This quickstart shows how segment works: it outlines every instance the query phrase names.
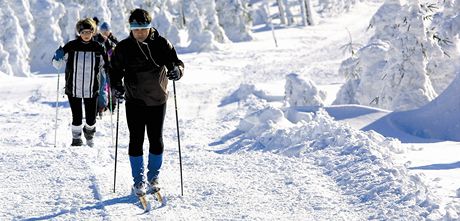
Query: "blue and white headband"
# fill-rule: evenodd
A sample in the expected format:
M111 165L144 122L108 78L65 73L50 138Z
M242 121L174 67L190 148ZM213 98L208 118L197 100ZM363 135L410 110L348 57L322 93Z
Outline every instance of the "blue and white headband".
M150 24L151 23L145 23L131 22L130 25L130 30L143 29L148 29L152 27Z

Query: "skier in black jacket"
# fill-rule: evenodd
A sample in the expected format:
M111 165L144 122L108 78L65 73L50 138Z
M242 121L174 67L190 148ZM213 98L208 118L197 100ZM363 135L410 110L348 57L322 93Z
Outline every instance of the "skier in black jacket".
M130 27L130 36L118 43L113 53L111 62L112 66L111 78L116 97L121 98L126 90L125 98L126 116L130 136L129 149L130 162L134 184L133 189L135 194L142 195L149 191L157 191L159 170L162 164L164 147L162 133L168 94L167 88L168 80L178 80L183 76L184 63L178 59L175 49L170 42L159 34L150 24L152 19L149 13L142 9L136 9L131 12L129 19ZM144 181L143 144L146 127L150 146L149 148L147 182Z
M99 43L93 40L92 37L96 30L96 24L90 17L77 22L76 29L79 35L76 39L69 42L63 47L57 49L53 58L53 65L58 66L66 60L65 77L65 92L68 98L72 113L72 146L80 146L84 143L81 138L82 130L82 99L84 103L86 123L83 129L84 135L87 141L87 146L93 146L93 138L96 131L96 107L99 88L99 73L102 66L108 62L104 47ZM64 57L67 53L67 58Z
M108 109L113 112L115 107L116 99L112 94L113 94L109 87L110 81L108 74L111 70L110 65L107 65L106 72L101 72L101 77L100 81L101 83L99 93L97 109L98 109L98 113L101 118L104 111ZM117 38L111 32L109 23L103 21L99 29L98 33L94 35L93 39L102 44L105 48L107 56L110 62L112 52L118 42ZM112 99L111 101L108 99Z

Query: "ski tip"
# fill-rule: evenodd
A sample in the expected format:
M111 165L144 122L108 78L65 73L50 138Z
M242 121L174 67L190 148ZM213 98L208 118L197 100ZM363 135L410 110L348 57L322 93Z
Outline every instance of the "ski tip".
M144 211L148 211L150 206L149 207L150 203L147 200L145 196L145 195L141 196L138 196L141 204L144 210Z
M147 213L151 211L152 210L152 206L150 202L148 202L144 209L144 213Z

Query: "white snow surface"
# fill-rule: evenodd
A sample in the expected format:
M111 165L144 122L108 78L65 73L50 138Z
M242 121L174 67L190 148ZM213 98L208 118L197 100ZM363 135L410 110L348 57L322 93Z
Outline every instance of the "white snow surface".
M220 50L207 52L178 54L186 65L186 74L176 85L183 170L184 193L181 197L179 161L173 95L169 98L164 130L165 154L160 183L166 200L164 205L155 205L152 211L144 213L136 197L130 195L132 182L127 152L128 138L124 106L120 107L118 148L116 152L113 139L117 116L108 114L98 119L95 146L71 147L71 112L66 98L63 93L63 74L33 75L27 78L12 76L0 68L0 92L3 96L0 115L0 220L456 220L460 220L460 166L458 160L460 144L449 137L441 138L434 133L412 133L406 125L418 125L424 112L444 114L444 123L430 124L432 131L447 131L456 139L451 125L456 125L458 108L454 92L459 90L458 79L432 104L408 114L411 118L390 118L404 113L357 105L331 105L339 88L346 80L337 72L346 55L337 52L348 40L347 28L357 41L366 42L369 37L364 31L380 3L362 3L342 16L323 20L315 27L276 29L278 48L274 45L271 31L253 32L253 41L222 44ZM323 107L297 102L287 105L285 90L295 88L287 86L286 78L290 73L296 73L297 83L314 82L310 90L298 93L313 94L318 91L324 91ZM57 144L54 148L57 87L58 89L58 110ZM113 190L115 156L117 156L116 185ZM301 94L290 98L305 99ZM385 131L392 131L392 135L383 136ZM144 151L148 148L146 139Z

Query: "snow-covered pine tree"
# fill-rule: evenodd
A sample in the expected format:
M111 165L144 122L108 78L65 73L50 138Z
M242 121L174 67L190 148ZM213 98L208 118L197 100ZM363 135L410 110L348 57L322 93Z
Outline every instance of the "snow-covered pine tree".
M368 45L359 50L356 58L350 58L343 62L340 71L350 78L339 92L335 103L355 103L374 106L392 110L405 110L419 107L429 102L437 95L433 89L425 68L427 63L427 56L433 49L432 44L426 34L426 26L424 22L424 17L419 2L415 1L402 5L399 0L388 0L379 9L372 19L371 24L376 30Z
M30 55L31 59L30 63L33 68L32 71L39 70L47 70L51 72L57 71L50 65L50 63L56 49L64 43L62 36L61 29L59 25L59 19L63 17L65 13L64 5L52 0L44 0L42 1L31 3L32 13L34 16L34 25L36 27L36 34L37 38L30 44L31 51ZM75 27L76 20L72 26Z
M226 36L233 42L248 41L253 39L251 33L251 29L252 23L249 12L247 6L243 0L216 0L216 9L219 21L219 24L225 31Z
M21 15L19 21L20 25L23 30L24 34L24 37L27 43L29 44L34 40L35 36L35 27L33 24L33 18L32 14L30 10L30 5L29 1L21 0L23 1L15 1L15 4L9 4L11 8L12 8L16 15Z
M197 4L194 0L187 0L183 2L184 15L186 22L186 26L188 29L188 35L190 43L187 50L194 51L203 51L216 49L217 45L214 39L214 35L211 31L206 29L205 25L205 21L203 21L204 17L200 16L200 10Z
M228 39L223 28L219 25L219 20L216 9L216 0L192 0L196 3L198 11L199 11L198 15L203 24L204 30L207 30L213 33L214 37L213 41L214 40L220 43L225 43Z
M4 74L12 76L14 75L14 73L10 64L9 63L9 53L3 49L3 43L2 45L0 41L0 74ZM2 14L0 11L0 19L2 18Z
M318 0L318 12L321 16L326 17L335 16L343 13L348 11L355 5L361 2L366 1L374 1L376 2L380 0Z
M6 43L4 37L0 37L0 74L4 74L13 76L15 74L14 73L11 66L9 62L9 52L2 46ZM6 11L0 10L0 23L1 27L9 27L9 22L10 24L13 20L11 19L11 15L7 14ZM0 4L4 5L6 8L8 5L6 1L7 0L0 0Z
M2 5L2 9L0 12L0 27L2 27L2 33L8 33L8 35L1 35L0 40L0 45L4 45L0 50L0 56L8 60L7 62L3 61L1 63L6 67L0 67L0 70L8 75L17 76L30 76L30 70L29 57L30 49L27 43L24 32L19 22L20 18L16 17L16 14L10 5L15 4L15 2L1 1L0 2ZM30 10L28 9L22 8L25 10Z
M176 23L173 23L174 21L173 15L171 15L170 10L174 11L174 6L170 5L170 7L167 7L166 2L162 2L164 3L159 3L154 8L152 24L158 31L161 35L167 38L173 45L178 45L176 44L180 43L179 31L176 25Z
M439 46L439 50L434 51L430 54L429 61L426 68L435 90L439 95L451 83L454 78L460 63L458 62L460 59L460 41L458 37L460 34L460 1L454 1L445 1L443 5L425 4L424 7L427 11L441 7L443 8L438 12L435 10L429 18L433 20L431 25L427 32L429 38L435 39L435 43Z
M59 21L59 26L61 27L63 40L63 45L64 43L69 41L75 39L77 33L75 29L76 20L77 21L81 18L80 13L80 12L84 7L78 4L74 3L69 3L66 7L66 11L64 15Z

